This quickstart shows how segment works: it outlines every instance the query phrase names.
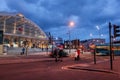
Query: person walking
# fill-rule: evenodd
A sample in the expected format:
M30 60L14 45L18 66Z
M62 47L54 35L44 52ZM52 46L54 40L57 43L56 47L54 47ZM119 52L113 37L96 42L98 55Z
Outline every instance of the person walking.
M80 49L78 47L75 52L75 61L78 61L80 58Z
M74 53L74 57L75 57L74 59L76 62L78 54L77 53L77 48L76 51Z
M55 58L56 63L58 60L58 52L59 52L57 48L55 48L54 53L53 51Z
M22 50L21 55L25 54L25 47L23 47Z
M62 61L63 53L63 49L60 49L58 54L59 56L59 61L61 61L62 63L63 59Z
M80 60L80 49L78 47L77 52L77 60Z

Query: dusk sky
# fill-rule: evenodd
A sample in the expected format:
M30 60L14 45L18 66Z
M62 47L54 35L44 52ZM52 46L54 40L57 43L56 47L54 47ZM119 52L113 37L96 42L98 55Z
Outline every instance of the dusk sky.
M105 38L107 41L109 37L108 34L108 23L111 22L113 23L111 24L120 24L120 0L0 0L1 4L0 7L0 11L3 12L18 12L23 14L23 15L29 19L30 19L38 25L39 25L44 32L51 32L52 35L58 37L60 37L67 40L68 38L68 32L70 29L71 34L71 38L74 39L79 38L77 39L83 40L93 38ZM74 27L70 28L69 27L68 22L70 21L74 21L75 23Z

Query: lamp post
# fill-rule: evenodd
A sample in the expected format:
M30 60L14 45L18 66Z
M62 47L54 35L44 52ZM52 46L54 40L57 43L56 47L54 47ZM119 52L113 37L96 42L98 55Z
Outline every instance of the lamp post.
M99 33L99 39L101 35L100 34L100 30L99 26L96 26L97 29Z
M93 38L93 34L91 33L90 32L90 37Z
M3 31L5 34L6 30L6 20L12 17L10 16L6 16L2 19L4 19L3 26Z
M5 33L6 25L6 16L4 20L3 32Z
M68 31L69 37L69 53L71 53L71 35L70 30L73 26L74 28L75 23L72 21L70 21L68 25L69 25L69 33Z

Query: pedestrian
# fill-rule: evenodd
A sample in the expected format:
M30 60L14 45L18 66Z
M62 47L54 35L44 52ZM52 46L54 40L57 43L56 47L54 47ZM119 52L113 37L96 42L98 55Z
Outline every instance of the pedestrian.
M25 47L23 47L22 50L21 55L25 54Z
M77 59L77 55L78 57L77 51L76 49L74 56L75 54L75 62Z
M77 48L75 54L75 60L78 60L76 61L80 60L80 50L81 49Z
M61 61L62 63L63 59L62 61L63 53L63 49L60 49L58 53L59 57L59 61Z
M57 63L58 59L58 50L59 49L55 48L53 53L54 53L55 60Z
M80 58L80 49L78 47L77 51L78 57L77 55L77 60L81 59Z

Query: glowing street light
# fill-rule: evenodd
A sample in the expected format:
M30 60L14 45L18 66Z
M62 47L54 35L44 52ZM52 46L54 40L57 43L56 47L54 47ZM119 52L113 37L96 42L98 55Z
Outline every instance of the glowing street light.
M99 26L96 26L97 30L100 30Z
M102 33L101 36L104 36Z
M99 39L100 37L100 28L101 27L97 26L96 27L99 32Z
M72 21L70 21L69 24L70 27L72 27L76 24Z
M93 37L93 35L94 34L90 33L90 37Z

